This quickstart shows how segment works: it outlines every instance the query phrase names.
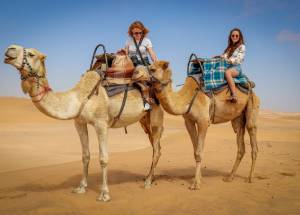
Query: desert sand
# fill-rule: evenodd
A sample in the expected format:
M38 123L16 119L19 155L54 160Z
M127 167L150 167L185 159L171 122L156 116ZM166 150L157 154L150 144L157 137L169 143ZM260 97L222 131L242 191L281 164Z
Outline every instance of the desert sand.
M277 113L270 111L261 111L258 126L259 152L255 172L254 183L245 183L246 178L250 170L251 158L251 149L247 133L246 136L246 154L238 170L236 178L233 182L225 182L221 179L231 170L236 154L235 136L230 123L210 126L206 139L202 172L203 176L201 189L197 191L190 190L189 186L192 182L194 171L194 162L192 146L182 118L165 114L165 130L161 139L162 155L158 163L155 180L151 189L143 189L143 179L147 174L151 163L152 149L145 134L138 123L128 127L129 134L125 134L123 129L111 129L109 133L109 149L110 153L109 168L109 184L112 200L106 203L95 201L99 194L100 176L100 165L98 161L98 149L95 133L91 126L89 128L92 159L90 164L88 192L84 194L74 194L70 191L79 184L82 169L80 143L72 121L61 121L49 118L40 113L28 99L1 97L0 103L0 215L7 215L49 215L76 214L80 215L101 214L139 214L143 215L152 214L171 214L175 215L184 214L300 214L300 113Z

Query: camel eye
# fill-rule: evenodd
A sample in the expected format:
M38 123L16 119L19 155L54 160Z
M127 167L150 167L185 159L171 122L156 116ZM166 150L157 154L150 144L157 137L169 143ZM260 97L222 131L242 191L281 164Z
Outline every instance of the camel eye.
M28 53L29 58L30 57L34 57L35 55L31 53Z
M153 73L156 71L154 68L150 68L150 72Z

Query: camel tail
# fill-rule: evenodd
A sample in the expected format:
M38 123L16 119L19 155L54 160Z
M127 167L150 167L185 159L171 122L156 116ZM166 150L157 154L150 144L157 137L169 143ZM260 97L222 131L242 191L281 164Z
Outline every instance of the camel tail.
M259 111L260 101L259 99L254 92L251 91L247 105L246 114L246 127L248 128L252 128L256 127Z

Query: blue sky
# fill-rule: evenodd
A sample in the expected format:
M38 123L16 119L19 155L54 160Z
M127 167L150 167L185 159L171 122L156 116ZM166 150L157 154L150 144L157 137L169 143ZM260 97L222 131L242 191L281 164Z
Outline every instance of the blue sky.
M256 84L255 92L261 97L262 109L289 112L300 112L300 70L298 64L300 60L300 1L258 0L249 0L181 1L172 0L158 1L118 1L110 0L100 1L26 0L5 1L1 0L0 17L0 52L2 57L7 46L14 44L36 48L47 55L46 64L50 86L56 91L64 91L76 84L82 74L88 69L94 47L99 43L104 43L108 52L114 52L123 46L128 37L126 32L130 23L136 20L142 21L150 30L149 36L159 59L170 61L170 65L173 71L174 84L183 84L186 74L186 66L189 55L195 53L201 57L210 57L222 53L226 46L229 31L235 27L239 27L243 32L246 42L247 51L243 70ZM0 96L24 96L20 87L19 75L16 70L0 60Z

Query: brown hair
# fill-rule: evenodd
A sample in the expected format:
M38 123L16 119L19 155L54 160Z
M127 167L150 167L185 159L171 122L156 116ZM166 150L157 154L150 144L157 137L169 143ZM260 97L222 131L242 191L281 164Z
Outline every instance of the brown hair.
M244 38L242 33L240 29L239 28L235 28L231 30L229 35L228 38L228 45L226 49L225 48L224 53L228 53L228 57L231 57L236 48L240 46L241 44L245 44L244 42ZM234 31L240 32L239 33L239 41L235 43L234 44L231 38L231 36Z
M134 22L129 26L128 33L131 37L133 36L132 31L134 28L137 28L141 30L143 34L142 33L142 37L145 37L149 31L143 24L143 23L139 21L136 21Z

